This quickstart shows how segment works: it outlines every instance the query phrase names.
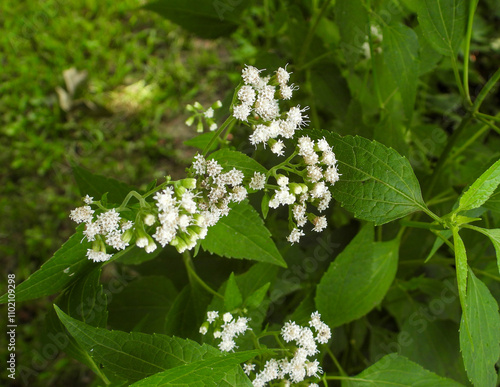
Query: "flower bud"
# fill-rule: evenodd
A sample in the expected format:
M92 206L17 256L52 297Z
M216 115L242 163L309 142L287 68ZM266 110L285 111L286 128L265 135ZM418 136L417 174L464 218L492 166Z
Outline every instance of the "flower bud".
M179 181L181 185L182 186L188 189L192 189L196 188L197 179L193 178L186 178Z
M298 195L302 193L303 191L302 184L292 183L290 183L289 186L290 191L295 195Z
M193 122L194 122L195 116L192 116L188 118L185 122L186 125L188 126L192 126Z
M134 232L132 229L128 229L122 234L121 239L121 240L125 242L125 243L129 243L133 236Z
M214 109L218 109L222 107L222 102L220 100L216 101L215 103L213 103L211 107Z
M144 224L148 226L152 226L155 222L156 219L154 215L152 214L147 214L144 218L143 220Z

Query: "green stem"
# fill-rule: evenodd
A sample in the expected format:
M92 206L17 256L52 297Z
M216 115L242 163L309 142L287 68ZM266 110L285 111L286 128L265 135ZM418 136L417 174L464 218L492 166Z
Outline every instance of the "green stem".
M188 276L191 284L195 281L208 292L217 297L224 300L223 296L213 289L200 278L197 274L194 267L189 251L185 251L183 254L183 260L188 273Z
M481 117L488 120L492 120L498 122L500 122L500 117L498 115L494 116L487 114L482 113L480 112L476 112L475 115L477 117Z
M298 155L298 151L296 149L286 160L279 164L269 169L266 175L266 179L271 176L275 176L277 170L278 170L284 166L287 166L292 159L296 156Z
M458 65L456 57L452 57L452 67L456 82L459 89L459 92L461 96L462 96L464 100L467 100L467 98L460 76L458 68Z
M485 124L499 134L500 134L500 128L494 124L487 120L481 117L477 117L477 119Z
M302 46L301 51L299 58L297 68L301 68L307 53L313 37L317 27L319 23L331 2L331 0L326 0L323 5L316 17L314 22L309 29L306 37Z
M229 124L236 120L233 116L229 116L226 120L217 130L209 142L205 147L202 152L202 156L207 157L206 156L210 150L214 142L218 139L221 134Z
M486 84L481 90L479 94L475 100L473 105L472 108L472 112L474 113L478 111L481 105L488 94L493 88L499 80L500 78L500 67L488 81Z
M469 78L468 80L469 72L470 48L471 39L474 14L476 9L478 0L471 0L469 8L469 12L467 24L467 29L465 41L464 58L463 79L463 83L466 99L468 104L472 106L472 102L470 97L469 84Z
M145 200L141 194L136 191L130 191L125 198L122 203L116 210L119 212L125 209L128 203L132 197L135 197L139 202L141 206L142 207L147 206L147 204Z
M475 268L474 267L473 271L495 280L496 281L500 282L500 277L485 271Z
M346 376L347 374L342 367L336 357L330 349L331 348L326 347L326 351L338 369L341 375Z
M414 221L404 220L404 219L399 222L404 226L425 229L432 229L441 230L444 228L440 225L433 224L431 223Z

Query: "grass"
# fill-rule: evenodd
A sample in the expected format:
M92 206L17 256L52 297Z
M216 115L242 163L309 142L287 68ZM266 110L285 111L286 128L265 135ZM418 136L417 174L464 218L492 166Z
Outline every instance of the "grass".
M184 125L184 105L193 101L210 102L222 97L229 84L223 68L228 65L219 59L223 50L221 44L194 39L176 26L152 13L139 9L143 2L138 0L126 0L121 2L89 0L64 2L57 0L36 2L1 2L0 7L0 22L5 33L0 35L0 65L0 163L4 172L0 174L1 193L0 198L0 252L5 273L15 271L17 284L27 278L74 232L74 225L68 218L69 210L81 204L80 196L71 174L70 163L76 163L97 173L117 178L138 187L168 174L181 175L189 157L178 138L191 137L195 133ZM17 307L21 328L18 352L21 364L29 366L35 353L42 345L38 339L44 316L44 301ZM74 380L89 380L89 376L77 375L83 368L73 362L60 357L37 370L29 378L30 385L75 385ZM62 73L71 68L88 73L85 80L72 96Z

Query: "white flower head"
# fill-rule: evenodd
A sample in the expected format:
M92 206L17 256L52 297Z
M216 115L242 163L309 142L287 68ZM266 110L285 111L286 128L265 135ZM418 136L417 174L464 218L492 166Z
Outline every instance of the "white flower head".
M284 154L284 150L285 146L283 142L284 141L278 140L277 142L272 145L271 150L273 153L279 156L283 156Z
M266 180L266 178L265 174L258 172L254 172L254 176L252 177L250 182L249 185L250 188L256 190L260 190L264 188Z

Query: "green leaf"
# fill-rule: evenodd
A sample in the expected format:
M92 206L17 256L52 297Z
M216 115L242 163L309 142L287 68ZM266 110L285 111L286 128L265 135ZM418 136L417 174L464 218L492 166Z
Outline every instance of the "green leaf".
M262 303L271 284L272 283L268 282L253 293L245 300L245 306L249 308L255 308L259 307Z
M474 209L479 207L487 201L494 192L500 183L500 160L498 160L473 183L461 197L459 202L459 206L456 212Z
M34 273L27 279L16 287L16 301L19 302L50 295L58 292L68 286L78 278L100 265L90 260L86 257L86 253L91 244L83 240L84 238L83 234L84 224L77 227L77 232L45 263ZM0 303L7 303L7 293L0 298Z
M212 253L229 258L248 259L275 264L286 268L286 264L271 238L271 234L265 226L263 221L251 205L245 201L238 204L230 211L228 215L220 219L218 223L208 229L208 234L201 244L204 249Z
M467 283L468 268L466 251L465 246L458 232L458 228L453 228L454 249L455 251L455 263L457 275L457 283L459 291L460 301L463 311L465 308L465 303Z
M136 332L128 333L120 331L109 331L105 329L93 327L70 317L63 312L56 306L54 306L60 319L69 332L76 340L92 357L96 363L100 364L111 373L131 381L136 381L165 370L212 357L220 356L220 352L216 349L205 344L200 346L197 342L159 334L150 335Z
M135 383L131 386L137 387L146 386L184 386L188 387L193 386L235 386L233 387L246 386L251 387L252 383L243 373L239 364L244 362L258 355L261 352L254 350L234 353L195 362L159 373L148 378Z
M436 51L444 55L452 57L456 55L465 33L466 15L466 4L465 0L419 0L417 10L419 22L425 37Z
M419 365L402 356L394 354L389 354L380 359L380 360L346 383L346 386L353 387L364 387L368 386L387 387L401 386L430 387L458 387L463 385L450 379L443 378L423 368Z
M402 217L416 211L426 209L422 197L419 183L407 159L400 155L396 151L381 144L358 136L348 136L342 137L332 132L312 130L311 137L319 138L324 137L334 148L338 162L339 171L342 175L333 188L333 196L348 210L354 213L357 218L372 221L377 225L383 224Z
M361 0L338 0L335 4L335 21L339 28L341 38L340 47L344 53L346 60L350 67L354 67L357 63L363 50L362 47L367 38L368 22L369 22L368 13L366 8Z
M246 178L251 178L254 174L254 172L267 173L267 170L260 164L256 161L250 157L240 152L231 150L226 148L218 151L210 155L207 159L211 159L215 160L221 164L225 171L235 168L243 172Z
M419 44L417 35L412 29L400 23L393 25L385 25L383 32L383 40L382 44L385 62L392 74L401 93L405 114L409 120L413 113L416 96L418 76L419 72Z
M364 316L381 302L394 279L397 269L399 243L398 239L387 242L374 242L374 229L372 223L364 226L356 236L342 252L336 258L330 265L317 287L315 300L318 310L322 315L326 323L332 328L336 327Z
M495 249L497 258L497 263L499 271L500 273L500 229L486 229L478 227L475 227L474 230L476 230L480 232L489 237Z
M212 132L208 132L199 135L193 138L187 140L183 142L184 145L191 146L197 148L201 150L204 150L205 148L209 143L215 134ZM209 151L213 151L217 148L218 144L217 142L214 142Z
M100 266L86 275L80 276L76 282L67 289L56 299L55 304L59 305L64 312L73 317L83 321L87 324L97 327L105 327L108 313L106 309L107 297L100 282L101 270ZM65 329L58 317L54 309L50 309L45 319L45 327L46 331L44 336L66 353L80 362L87 365L93 372L99 375L100 371L98 367L86 351L77 343L73 337L67 334Z
M495 364L498 360L500 356L500 317L498 311L498 305L496 301L485 284L478 279L471 270L469 275L465 309L460 328L460 345L466 370L471 382L476 386L487 387L493 387L497 385L497 373L495 369Z
M235 278L234 273L231 273L227 283L224 295L224 303L226 310L231 311L235 309L241 305L243 301L241 293L238 288Z
M125 331L133 331L141 322L142 326L141 332L148 333L163 333L166 316L177 295L177 291L171 281L167 278L163 276L146 276L137 279L130 283L117 294L112 295L108 307L110 313L109 322L112 327Z
M231 34L239 25L239 16L243 9L250 4L247 2L229 2L221 0L198 0L194 3L181 0L163 0L146 4L144 8L155 12L177 24L202 38L211 39Z
M117 180L92 173L85 169L74 165L72 168L73 174L82 196L88 195L94 198L94 200L100 200L103 195L107 192L107 199L109 203L121 203L130 191L134 190L134 188L124 183Z

